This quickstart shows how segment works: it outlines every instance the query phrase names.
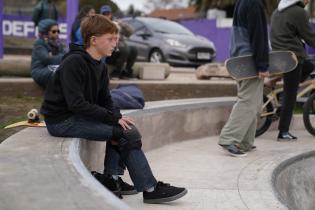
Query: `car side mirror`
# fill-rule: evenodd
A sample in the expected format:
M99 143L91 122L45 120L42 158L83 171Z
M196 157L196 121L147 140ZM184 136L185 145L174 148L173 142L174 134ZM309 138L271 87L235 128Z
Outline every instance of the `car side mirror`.
M147 39L147 38L152 36L153 35L149 32L141 32L136 35L139 36L143 38L143 39Z

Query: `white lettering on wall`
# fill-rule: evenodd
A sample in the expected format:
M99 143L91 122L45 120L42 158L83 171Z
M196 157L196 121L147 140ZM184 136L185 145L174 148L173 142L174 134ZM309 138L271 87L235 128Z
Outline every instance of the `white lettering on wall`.
M34 25L35 24L31 21L5 20L3 20L2 28L3 30L3 35L8 36L27 37L33 37L37 36L37 27L35 30ZM59 24L60 34L60 39L66 39L67 37L67 24L65 23L61 23Z

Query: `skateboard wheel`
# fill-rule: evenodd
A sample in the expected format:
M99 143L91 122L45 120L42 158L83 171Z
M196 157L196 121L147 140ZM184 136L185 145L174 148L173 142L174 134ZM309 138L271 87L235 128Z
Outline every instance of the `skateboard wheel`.
M30 120L34 120L38 119L39 115L39 113L37 109L34 109L30 110L27 114L28 119Z

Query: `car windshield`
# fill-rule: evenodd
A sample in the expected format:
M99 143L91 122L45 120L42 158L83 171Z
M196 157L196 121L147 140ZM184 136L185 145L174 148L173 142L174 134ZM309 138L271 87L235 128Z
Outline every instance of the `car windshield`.
M141 19L150 29L156 32L162 33L177 34L182 34L193 35L193 33L183 26L175 22L160 19L146 18L145 19Z

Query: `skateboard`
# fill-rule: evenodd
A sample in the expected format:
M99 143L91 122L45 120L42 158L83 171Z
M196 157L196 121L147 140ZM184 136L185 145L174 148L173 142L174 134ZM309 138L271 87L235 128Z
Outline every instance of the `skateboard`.
M229 73L233 79L237 80L241 80L254 78L258 77L258 73L255 66L254 62L253 57L249 55L250 56L244 56L234 57L229 59L225 61L225 65ZM278 75L289 72L295 69L298 63L297 58L293 52L289 51L274 51L269 53L269 67L268 69L270 76Z
M5 129L10 128L21 126L38 127L45 127L46 125L44 121L40 121L39 114L38 110L36 109L31 109L27 114L27 116L28 120L24 121L22 121L15 123L9 125L5 127Z

